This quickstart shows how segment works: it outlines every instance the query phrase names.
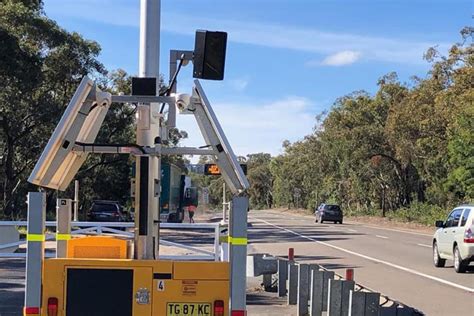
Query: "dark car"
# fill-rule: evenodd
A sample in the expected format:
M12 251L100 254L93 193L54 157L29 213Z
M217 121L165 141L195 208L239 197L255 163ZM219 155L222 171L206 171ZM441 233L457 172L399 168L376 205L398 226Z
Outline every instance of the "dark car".
M88 213L88 221L105 222L125 222L129 220L129 216L124 210L122 206L116 201L97 201L93 201L92 207Z
M315 211L316 220L314 221L322 223L325 221L333 221L334 223L338 223L342 224L343 222L343 213L340 207L341 206L336 205L326 204L321 204Z

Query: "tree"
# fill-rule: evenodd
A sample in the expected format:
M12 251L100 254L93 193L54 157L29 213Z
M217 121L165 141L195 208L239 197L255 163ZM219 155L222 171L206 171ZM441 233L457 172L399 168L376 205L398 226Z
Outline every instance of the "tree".
M250 185L249 193L250 197L250 204L252 208L271 208L273 204L273 196L272 191L273 183L273 179L270 168L271 155L266 153L259 153L247 155L247 175Z
M0 37L2 44L0 48L0 140L1 195L0 208L6 216L13 218L18 217L25 208L25 195L30 186L26 183L26 179L73 92L83 76L87 74L97 77L105 75L106 71L97 59L100 49L97 43L83 39L79 34L66 32L43 14L41 1L25 1L3 0L0 9ZM54 194L48 193L48 199L52 198Z

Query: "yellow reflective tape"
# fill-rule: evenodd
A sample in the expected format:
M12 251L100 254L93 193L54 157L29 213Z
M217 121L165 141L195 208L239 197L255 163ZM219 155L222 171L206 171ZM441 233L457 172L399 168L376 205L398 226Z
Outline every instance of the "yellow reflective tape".
M221 244L222 243L227 243L228 241L228 236L226 235L224 236L220 236L219 240Z
M58 234L57 232L56 236L56 240L59 241L63 241L70 240L71 238L71 234Z
M247 245L248 240L247 238L243 238L233 237L229 236L228 238L228 242L229 244L238 245Z
M37 242L41 242L45 241L45 235L43 234L27 234L26 239L28 240L26 241Z

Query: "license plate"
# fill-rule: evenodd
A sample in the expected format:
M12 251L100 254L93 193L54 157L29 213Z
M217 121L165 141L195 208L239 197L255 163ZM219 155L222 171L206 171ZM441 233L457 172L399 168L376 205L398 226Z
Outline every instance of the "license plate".
M167 316L211 316L211 303L167 303Z

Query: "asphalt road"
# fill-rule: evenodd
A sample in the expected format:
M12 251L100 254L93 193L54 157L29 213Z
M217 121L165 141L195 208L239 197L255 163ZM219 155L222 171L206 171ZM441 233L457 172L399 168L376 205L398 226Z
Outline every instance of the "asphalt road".
M249 221L253 224L249 231L249 253L268 253L279 256L287 256L289 246L295 248L296 260L300 262L317 263L342 275L348 267L355 268L355 281L365 286L422 311L429 315L474 315L474 266L470 266L467 274L457 274L448 260L446 268L435 268L432 263L431 243L433 235L354 223L337 224L315 223L313 217L273 211L251 211Z
M24 304L24 279L25 259L0 259L0 316L18 316L22 315L22 308Z

